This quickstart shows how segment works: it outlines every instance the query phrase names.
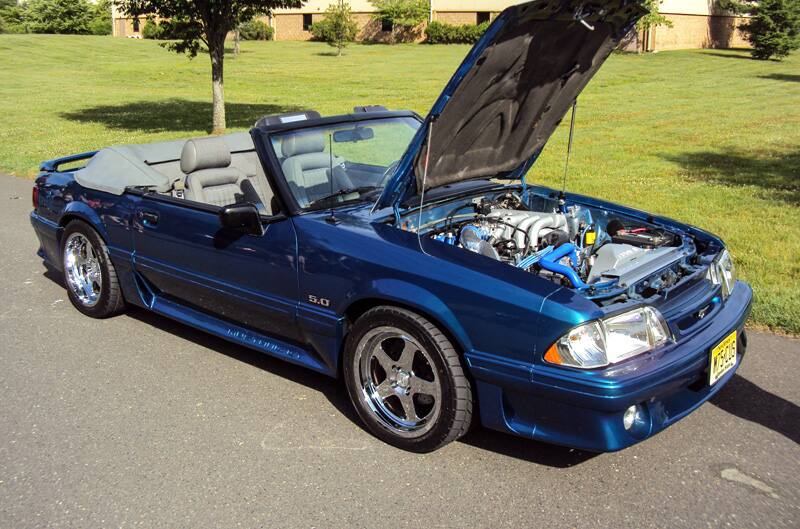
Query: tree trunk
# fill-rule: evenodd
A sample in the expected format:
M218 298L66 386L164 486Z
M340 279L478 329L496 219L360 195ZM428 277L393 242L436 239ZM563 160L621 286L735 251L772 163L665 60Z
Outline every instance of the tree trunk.
M220 134L225 132L226 124L223 78L224 46L224 38L209 46L209 53L211 58L213 103L212 134Z
M239 26L237 26L234 33L234 57L238 57L240 53L240 43L241 37L240 30Z

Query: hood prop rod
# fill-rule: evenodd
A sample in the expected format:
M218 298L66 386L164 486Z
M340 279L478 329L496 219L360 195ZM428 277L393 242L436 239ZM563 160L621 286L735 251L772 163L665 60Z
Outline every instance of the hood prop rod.
M565 195L570 161L573 144L575 122L577 105L577 98L573 103L572 108L568 141L567 151L561 191L559 195L559 209L563 212L565 212Z
M429 120L426 144L425 156L420 194L420 199L417 229L417 235L419 247L423 254L428 255L423 246L421 238L422 217L425 194L425 190L429 166L431 144L432 140L433 124L436 116L432 115Z
M329 133L329 161L330 193L333 197L335 187L333 165L334 158L333 149L333 134ZM335 225L339 223L339 219L335 215L335 206L334 201L332 198L329 214L325 219L326 223Z

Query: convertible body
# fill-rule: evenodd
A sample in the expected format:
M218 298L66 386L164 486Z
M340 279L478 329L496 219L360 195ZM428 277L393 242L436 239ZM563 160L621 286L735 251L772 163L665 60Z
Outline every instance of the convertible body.
M351 114L323 118L312 112L262 118L249 133L159 144L121 146L45 162L35 185L31 221L41 244L40 255L52 267L63 272L74 304L88 313L109 299L104 289L118 286L122 303L139 306L245 346L337 378L364 366L354 403L363 417L373 410L382 429L403 439L425 433L446 409L447 388L430 386L446 378L446 368L425 376L419 363L439 364L427 353L412 358L404 371L400 352L393 361L346 365L363 347L357 338L388 326L362 322L379 307L395 307L435 328L435 344L451 343L464 374L482 426L537 440L593 451L617 451L651 436L687 415L725 385L742 361L747 346L744 326L753 296L748 285L734 279L732 263L721 239L696 227L600 200L527 184L525 179L546 141L586 83L641 13L637 1L599 0L593 4L533 2L505 10L470 53L427 117L367 107ZM73 234L94 231L110 268L99 271L105 257L88 255ZM418 349L426 350L425 337L417 337Z

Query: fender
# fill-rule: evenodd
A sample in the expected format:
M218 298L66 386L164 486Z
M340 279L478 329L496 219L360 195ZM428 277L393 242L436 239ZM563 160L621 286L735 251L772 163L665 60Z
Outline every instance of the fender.
M387 278L375 280L367 284L365 289L351 298L342 314L346 313L353 305L361 301L375 299L383 300L409 307L424 316L426 315L436 320L435 322L443 326L445 331L454 337L462 351L467 352L472 350L472 343L466 331L459 320L445 303L435 295L427 290L415 284L400 280Z
M68 203L59 219L59 225L64 227L71 218L78 218L88 223L99 233L101 237L107 244L110 242L108 233L105 224L97 212L85 203L78 201L72 201Z

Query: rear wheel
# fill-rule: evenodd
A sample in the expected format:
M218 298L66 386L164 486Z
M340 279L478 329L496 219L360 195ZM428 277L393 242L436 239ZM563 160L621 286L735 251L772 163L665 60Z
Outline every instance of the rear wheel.
M96 318L103 318L115 315L124 310L124 300L120 289L116 272L110 260L107 247L94 229L84 222L75 220L66 225L62 237L62 266L69 299L78 310L87 315Z
M345 349L344 372L349 395L359 415L371 432L386 442L403 449L418 452L430 452L462 436L470 426L472 414L472 394L470 384L464 373L459 356L450 342L437 327L424 318L408 310L387 306L372 309L359 318L348 338Z

